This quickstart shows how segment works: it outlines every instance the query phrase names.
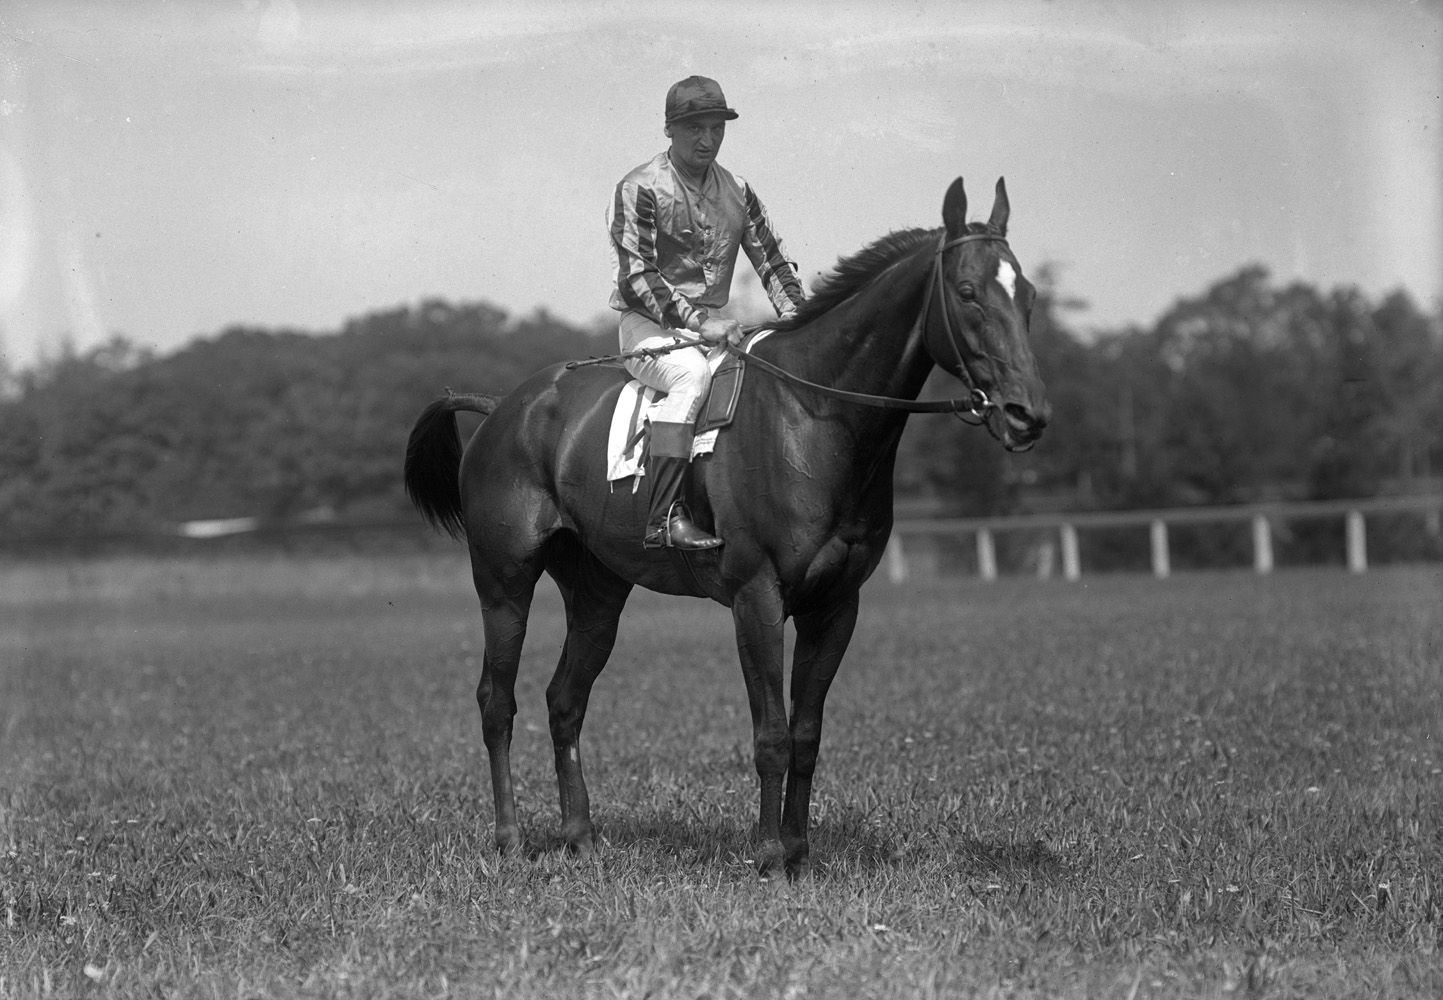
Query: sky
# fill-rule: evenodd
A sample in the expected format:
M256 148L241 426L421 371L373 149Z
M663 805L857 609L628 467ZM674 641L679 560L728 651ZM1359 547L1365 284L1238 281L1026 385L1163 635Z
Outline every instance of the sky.
M1255 262L1279 280L1357 286L1374 297L1402 287L1431 310L1443 294L1443 9L1436 0L1332 0L1328 3L1143 0L737 3L198 0L86 2L9 0L0 10L0 352L11 371L122 335L161 354L234 325L335 332L350 318L431 298L490 302L519 317L540 307L578 324L604 317L611 279L603 212L617 179L661 150L665 91L693 72L717 78L738 113L718 159L757 189L793 257L809 278L893 228L939 225L942 197L953 177L964 176L975 217L986 218L996 177L1005 175L1011 203L1010 242L1025 271L1053 265L1063 294L1088 304L1067 318L1079 333L1152 323L1170 305Z

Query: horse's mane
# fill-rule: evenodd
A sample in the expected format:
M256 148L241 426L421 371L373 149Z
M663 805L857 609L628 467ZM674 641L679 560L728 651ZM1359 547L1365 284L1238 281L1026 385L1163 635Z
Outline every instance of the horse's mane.
M834 269L814 282L811 295L792 316L774 323L763 324L779 331L791 330L807 324L827 313L858 292L888 268L923 245L935 243L938 229L909 228L894 231L876 240L858 252L839 260ZM985 223L971 223L967 231L985 231Z

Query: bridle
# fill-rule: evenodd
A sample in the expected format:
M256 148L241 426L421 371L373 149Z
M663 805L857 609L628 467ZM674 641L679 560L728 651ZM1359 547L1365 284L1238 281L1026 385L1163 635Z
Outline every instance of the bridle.
M948 412L967 424L991 426L986 413L997 406L973 381L957 341L945 289L943 258L946 250L963 243L986 240L1007 244L1005 237L991 232L970 234L948 240L945 232L939 237L917 325L925 339L935 289L942 299L941 311L946 339L958 361L957 377L969 388L967 397L942 400L917 400L853 392L819 384L801 378L760 357L728 343L723 344L728 351L790 385L801 386L827 396L874 407L912 412ZM968 351L976 357L984 354L968 342Z
M946 250L964 243L978 241L995 241L1007 246L1006 238L992 231L965 235L948 240L945 233L940 236L929 275L919 325L925 339L935 290L940 298L944 337L957 361L956 375L967 387L969 392L967 409L952 411L958 419L973 425L987 424L986 415L988 410L997 406L974 382L958 341L945 288L944 257ZM968 340L967 351L974 357L982 357L986 354Z

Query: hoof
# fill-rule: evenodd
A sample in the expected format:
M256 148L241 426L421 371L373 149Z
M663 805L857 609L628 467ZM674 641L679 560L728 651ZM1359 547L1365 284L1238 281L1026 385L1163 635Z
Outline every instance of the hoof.
M495 842L498 852L503 856L514 856L520 854L523 842L519 827L513 826L509 827L498 827L495 834Z
M804 854L799 857L788 859L786 863L786 875L790 881L801 881L809 879L812 875L814 870L809 857Z
M589 857L594 853L594 831L589 816L575 816L563 823L560 831L568 853L574 856Z
M763 882L781 878L785 873L786 868L784 852L781 843L776 841L758 845L756 864L759 877Z
M567 853L573 857L582 858L589 858L594 856L596 851L592 835L588 833L584 837L574 838L568 838L566 843Z

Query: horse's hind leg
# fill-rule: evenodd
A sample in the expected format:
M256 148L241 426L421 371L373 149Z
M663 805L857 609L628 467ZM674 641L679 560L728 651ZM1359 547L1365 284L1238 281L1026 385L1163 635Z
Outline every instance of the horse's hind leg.
M502 853L511 853L521 848L522 838L517 818L510 762L513 718L516 712L514 689L536 578L512 577L506 587L499 587L479 570L474 572L483 608L485 647L482 673L476 695L482 718L483 738L488 751L495 807L495 843Z
M860 595L854 594L826 610L795 617L797 635L791 679L792 714L790 723L791 751L782 820L782 838L788 875L794 877L805 875L809 867L808 825L812 779L819 752L824 701L854 631Z
M581 547L572 536L559 534L553 538L554 545L547 565L564 598L567 615L567 636L557 668L547 690L550 730L553 742L562 820L562 834L570 851L586 856L593 850L593 829L581 761L579 741L592 686L606 664L613 647L622 609L633 585L613 573Z

